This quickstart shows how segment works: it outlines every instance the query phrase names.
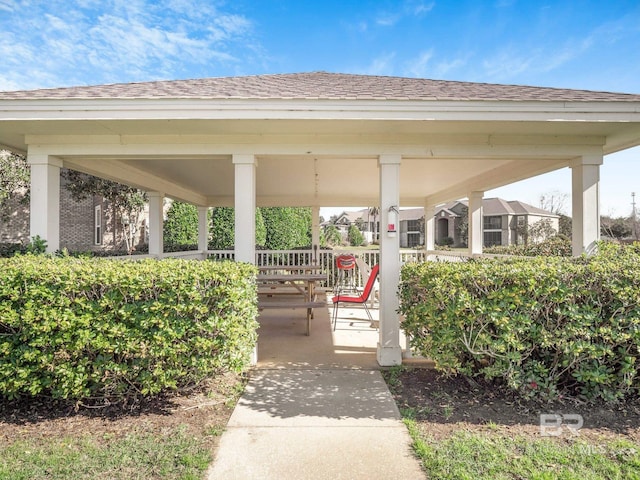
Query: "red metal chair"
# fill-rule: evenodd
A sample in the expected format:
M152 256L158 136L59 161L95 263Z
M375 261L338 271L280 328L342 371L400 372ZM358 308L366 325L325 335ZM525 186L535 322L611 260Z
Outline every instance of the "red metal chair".
M375 265L372 269L363 291L359 296L339 295L335 295L332 300L333 302L333 330L335 331L337 323L338 303L358 304L362 304L364 307L369 319L373 324L374 320L366 304L372 291L379 272L379 265Z

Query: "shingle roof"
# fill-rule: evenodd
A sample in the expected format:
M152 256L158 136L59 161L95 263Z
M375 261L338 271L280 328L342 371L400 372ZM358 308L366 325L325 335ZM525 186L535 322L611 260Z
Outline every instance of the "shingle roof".
M640 95L582 90L451 81L396 77L345 74L322 72L211 78L102 85L6 92L0 92L0 99L35 99L136 98L267 99L388 100L515 101L591 101L640 102Z
M492 197L494 198L483 198L483 216L493 216L509 214L510 215L532 215L556 217L554 213L517 200L508 201L500 198ZM448 211L459 202L468 207L468 200L452 201L441 208L437 211L443 210Z

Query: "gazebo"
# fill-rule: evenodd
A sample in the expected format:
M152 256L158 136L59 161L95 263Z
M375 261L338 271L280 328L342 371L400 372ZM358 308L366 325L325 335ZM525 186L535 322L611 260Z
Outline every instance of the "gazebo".
M135 186L150 192L150 254L162 254L162 203L165 196L200 206L201 245L206 250L206 207L235 206L236 233L235 259L255 263L255 206L310 206L314 213L314 243L318 244L319 206L379 205L382 229L381 235L380 328L377 358L381 366L401 363L397 290L400 270L397 211L400 206L425 206L427 249L433 249L433 208L442 203L464 197L469 199L469 250L474 255L482 252L482 199L484 191L567 166L572 170L573 253L579 256L599 238L599 171L604 155L640 145L640 95L591 91L315 72L309 73L167 81L6 92L0 92L0 146L26 154L31 167L31 235L45 238L51 251L59 247L59 170L65 167Z

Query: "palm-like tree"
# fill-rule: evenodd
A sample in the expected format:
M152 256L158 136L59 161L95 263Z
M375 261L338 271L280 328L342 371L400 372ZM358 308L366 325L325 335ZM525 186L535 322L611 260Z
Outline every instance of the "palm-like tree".
M373 218L372 239L372 243L378 242L379 238L377 230L378 230L377 225L377 218L380 212L378 207L369 207L368 211L368 215Z

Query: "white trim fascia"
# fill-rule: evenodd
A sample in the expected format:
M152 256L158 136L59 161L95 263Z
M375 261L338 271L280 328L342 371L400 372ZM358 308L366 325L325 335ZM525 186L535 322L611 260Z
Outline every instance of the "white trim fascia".
M103 143L97 144L30 144L29 150L39 150L45 153L67 158L77 156L86 158L93 157L147 157L151 160L161 158L173 158L225 156L229 158L231 154L250 154L258 157L273 155L279 156L292 155L311 157L316 156L369 158L374 161L379 155L400 153L406 159L434 158L465 159L505 159L558 158L570 159L586 153L602 154L602 146L596 141L591 144L574 145L556 144L547 145L489 144L462 145L452 144L447 145L409 144L373 144L369 143L347 144L310 144L306 143L286 144L160 144L156 143L140 144Z
M216 99L200 98L178 99L110 99L0 99L0 120L41 120L62 119L66 120L171 119L355 119L465 120L560 121L591 121L640 122L640 102L634 101L610 102L497 101L379 100L280 99Z

